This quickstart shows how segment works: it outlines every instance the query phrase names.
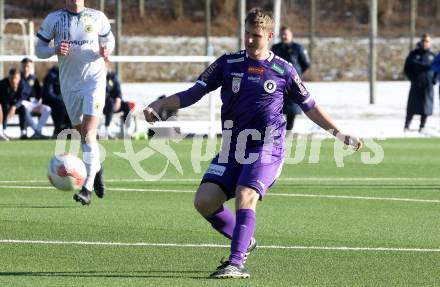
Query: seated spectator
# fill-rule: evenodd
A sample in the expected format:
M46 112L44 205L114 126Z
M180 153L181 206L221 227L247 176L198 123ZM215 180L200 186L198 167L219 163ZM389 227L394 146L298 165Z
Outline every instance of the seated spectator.
M48 120L51 113L51 109L49 106L42 104L41 97L41 87L37 77L33 73L33 61L28 58L24 58L21 62L21 76L22 80L26 83L28 91L26 94L29 98L23 98L22 104L25 108L26 116L26 124L32 128L34 132L32 139L45 139L49 138L42 134L42 129L46 124ZM36 114L39 115L39 120L36 124L31 116ZM26 129L22 132L21 139L27 139L27 133Z
M70 120L68 116L67 111L62 98L60 86L59 74L59 70L57 66L53 66L48 72L44 79L43 84L42 100L43 104L49 106L52 110L52 117L54 125L54 129L53 138L56 138L62 130L72 128Z
M120 83L116 75L113 71L110 61L106 60L107 75L106 94L106 100L105 105L103 111L105 118L105 131L104 138L111 138L111 135L109 133L109 127L111 123L112 119L114 113L123 112L122 118L125 124L125 128L129 128L132 119L127 119L128 115L135 105L134 103L122 100L122 96Z
M0 130L0 140L8 140L8 137L4 134L7 127L7 121L17 113L19 117L20 128L23 134L26 127L26 116L25 109L22 103L23 98L27 98L29 89L26 88L25 82L21 79L20 72L14 68L10 68L8 77L7 77L0 81L0 121L2 124Z

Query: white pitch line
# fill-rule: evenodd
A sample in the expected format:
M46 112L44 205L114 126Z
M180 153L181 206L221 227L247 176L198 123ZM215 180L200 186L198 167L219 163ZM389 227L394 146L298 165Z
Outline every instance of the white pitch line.
M291 177L285 177L281 178L278 178L277 181L337 181L335 182L344 181L440 181L440 178L391 178L369 177L362 177L342 178L338 178L332 177L328 178L308 177L299 178ZM168 178L156 180L132 179L106 179L106 182L194 182L199 182L202 176L199 178L180 178L170 179ZM49 180L0 180L0 183L47 183Z
M267 196L294 197L319 198L344 199L365 200L388 201L416 202L429 203L440 203L440 200L428 199L403 198L377 197L361 196L339 195L328 195L310 194L288 193L268 193ZM169 189L148 189L126 188L108 188L109 191L126 192L138 192L179 193L195 193L195 190ZM0 189L47 189L45 188L55 189L50 186L39 186L41 187L33 186L0 186Z
M360 196L335 195L329 195L307 194L300 194L294 193L290 194L282 193L269 193L268 195L274 196L295 197L302 197L323 198L348 199L372 200L387 201L395 201L416 202L438 203L440 203L440 200L421 199L401 198L378 197Z
M104 242L82 241L48 241L26 240L10 240L6 239L4 240L0 240L0 244L33 244L56 245L70 245L109 246L148 247L171 247L194 248L229 248L231 245L211 244L190 244L168 243L155 243L137 242L133 243L115 242ZM293 246L271 245L259 245L258 249L277 249L284 250L288 249L313 250L323 250L346 251L369 251L400 252L440 252L440 249L430 248L405 248L383 247L358 247L336 246Z

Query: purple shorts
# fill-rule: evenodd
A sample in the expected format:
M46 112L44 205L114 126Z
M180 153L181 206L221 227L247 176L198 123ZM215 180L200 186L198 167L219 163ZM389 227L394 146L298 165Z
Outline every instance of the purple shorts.
M203 177L202 182L211 182L220 186L225 193L228 199L235 197L235 191L237 186L244 186L249 187L257 191L260 195L260 200L263 198L268 188L272 186L280 174L284 160L284 153L283 148L273 147L270 153L263 151L262 147L255 147L247 149L246 157L252 153L252 159L247 162L243 162L243 160L237 160L235 152L231 152L228 157L221 157L220 154L213 159Z

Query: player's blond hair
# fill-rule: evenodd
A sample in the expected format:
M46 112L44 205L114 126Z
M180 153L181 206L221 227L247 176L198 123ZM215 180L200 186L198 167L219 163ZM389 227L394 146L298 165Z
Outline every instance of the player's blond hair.
M254 27L257 27L262 29L268 32L272 32L274 28L274 20L271 14L271 13L268 12L260 8L252 8L248 13L245 19L245 24L248 24Z

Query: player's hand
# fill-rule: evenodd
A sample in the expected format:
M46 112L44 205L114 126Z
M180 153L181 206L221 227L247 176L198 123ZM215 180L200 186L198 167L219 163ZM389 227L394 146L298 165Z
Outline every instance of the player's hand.
M110 50L106 47L108 46L100 46L100 55L105 58L108 58L110 55Z
M68 42L62 41L55 49L55 53L58 55L63 56L67 56L69 54L70 50L70 44Z
M145 117L145 120L150 123L160 120L160 117L158 113L161 109L161 105L160 101L154 101L154 102L149 105L149 106L145 108L143 112Z
M352 135L345 135L344 138L344 144L353 147L355 151L362 149L363 145L362 141L357 137Z

